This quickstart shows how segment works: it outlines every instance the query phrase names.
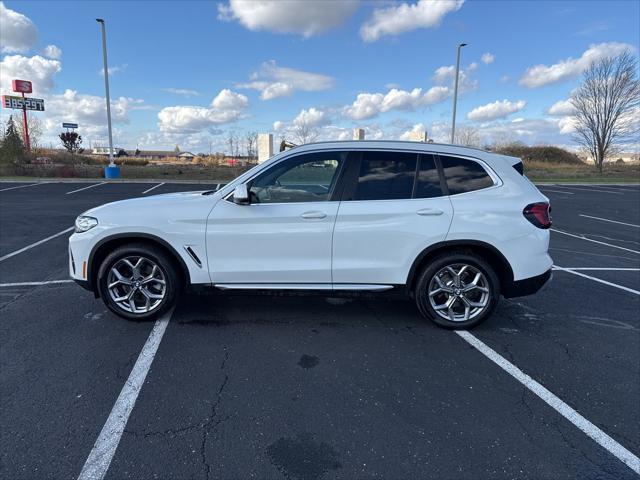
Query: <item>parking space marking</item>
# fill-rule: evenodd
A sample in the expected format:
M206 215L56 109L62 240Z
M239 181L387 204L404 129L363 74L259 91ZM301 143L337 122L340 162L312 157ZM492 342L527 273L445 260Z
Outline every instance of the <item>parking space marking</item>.
M598 217L582 214L579 214L579 216L592 219L619 224L627 226L635 227L636 228L640 228L640 225L633 224L617 221L612 220Z
M107 182L101 182L99 183L90 185L86 187L81 188L71 191L65 193L66 195L71 194L85 190L91 188L99 186L104 184Z
M632 268L602 267L563 267L568 270L587 271L640 271L640 268Z
M613 194L624 195L624 192L609 190L603 189L602 187L598 187L588 186L588 188L584 188L572 186L564 185L562 188L574 189L579 191L588 193L592 191L596 191L597 192Z
M468 331L459 330L455 333L518 381L602 447L604 448L638 474L640 474L640 458L624 447L550 391L492 349Z
M542 189L543 193L546 192L560 193L565 194L573 195L576 193L574 192L566 192L566 191L547 189L546 188Z
M73 283L74 281L70 279L66 279L64 280L52 280L48 281L30 282L6 283L0 283L0 287L12 287L33 286L39 286L56 284L60 284Z
M617 284L600 279L599 278L590 276L571 269L560 267L555 265L552 267L556 270L567 272L587 279L610 286L632 293L640 296L640 291L636 290Z
M20 249L0 257L0 262L17 255L46 242L71 231L75 228L70 226L69 228L57 233L50 236Z
M557 233L581 239L587 241L604 245L614 248L638 254L640 254L640 251L638 251L627 248L592 239L586 237L555 229L552 228L551 231Z
M22 185L0 189L0 192L17 189L31 187L43 184L48 182L44 182L40 183L37 183L25 185Z
M173 312L172 309L156 321L137 359L135 364L116 401L79 475L77 480L102 480L107 472L136 401L148 373Z
M145 194L163 185L165 185L165 183L160 183L142 192L142 194Z

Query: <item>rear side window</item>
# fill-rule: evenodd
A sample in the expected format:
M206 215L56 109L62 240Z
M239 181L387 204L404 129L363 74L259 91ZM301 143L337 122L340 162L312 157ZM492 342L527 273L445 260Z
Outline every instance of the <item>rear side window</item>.
M439 155L450 195L458 194L477 190L489 187L495 185L492 179L481 165L475 161L449 156Z
M521 161L513 165L513 167L516 171L522 175L524 175L524 169L523 162Z
M417 181L414 198L433 198L442 196L442 191L439 174L433 155L421 155Z
M415 177L418 155L414 153L390 152L363 152L355 191L352 200L377 200L408 199L412 197L413 186Z

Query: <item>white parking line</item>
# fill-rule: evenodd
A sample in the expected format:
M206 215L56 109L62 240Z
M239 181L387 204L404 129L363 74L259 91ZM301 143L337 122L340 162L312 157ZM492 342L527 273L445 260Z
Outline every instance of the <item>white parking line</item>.
M543 193L546 192L560 193L565 194L573 195L576 193L574 192L568 192L559 190L555 190L543 188L542 191Z
M587 241L604 245L614 248L634 253L640 254L640 251L638 251L623 247L596 240L591 239L586 237L555 229L550 229L551 231L565 235L581 239Z
M160 183L142 192L142 194L145 194L165 184L166 183Z
M560 414L589 437L629 467L636 473L640 475L640 459L635 455L595 425L550 391L492 349L468 331L455 331L459 336L518 381Z
M73 226L62 231L36 242L29 245L20 249L0 257L0 262L19 254L24 252L30 249L46 242L57 237L69 232L75 228Z
M579 214L579 216L592 219L619 224L633 227L640 228L640 225L633 224L617 221L612 220L599 217L582 214Z
M107 472L136 401L138 395L143 385L168 324L171 318L172 311L170 311L157 320L142 349L134 366L117 399L108 418L99 435L79 475L77 480L102 480Z
M565 188L577 190L582 192L586 192L588 193L593 191L613 194L624 195L624 192L610 190L604 189L607 187L599 187L589 186L586 188L567 186L563 186L563 188Z
M22 185L0 189L0 192L17 189L31 187L43 184L44 182L40 183L37 183L25 185Z
M552 267L556 270L567 272L587 279L610 286L632 293L640 296L640 291L636 290L617 284L610 282L594 277L587 275L571 269L560 267L555 265Z
M91 188L99 186L104 184L107 182L101 182L99 183L90 185L86 187L80 188L72 191L66 192L66 195L71 194L85 190Z
M63 280L52 280L48 281L30 282L6 283L0 283L0 287L12 287L33 286L39 286L56 284L60 284L73 283L73 280L69 279Z
M640 268L621 268L611 267L613 268L605 267L562 267L568 270L583 271L640 271Z

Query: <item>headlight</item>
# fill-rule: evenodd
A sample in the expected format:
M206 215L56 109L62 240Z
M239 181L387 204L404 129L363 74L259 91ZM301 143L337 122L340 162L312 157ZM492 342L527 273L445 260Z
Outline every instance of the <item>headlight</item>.
M87 216L78 216L75 222L75 232L80 233L85 232L96 226L98 224L98 220L96 218Z

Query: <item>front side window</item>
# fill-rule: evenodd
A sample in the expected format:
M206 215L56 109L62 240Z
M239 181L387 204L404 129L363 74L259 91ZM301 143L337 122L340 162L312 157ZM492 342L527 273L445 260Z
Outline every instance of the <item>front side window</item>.
M286 203L317 202L330 200L336 182L339 169L346 156L346 152L319 152L299 155L281 162L263 172L251 182L250 193L252 203Z
M412 194L418 155L414 153L390 152L379 151L381 152L363 152L355 191L352 197L353 200L381 200L404 199L412 198Z
M439 155L450 195L458 194L483 189L494 185L494 181L480 164L474 161L445 155Z

